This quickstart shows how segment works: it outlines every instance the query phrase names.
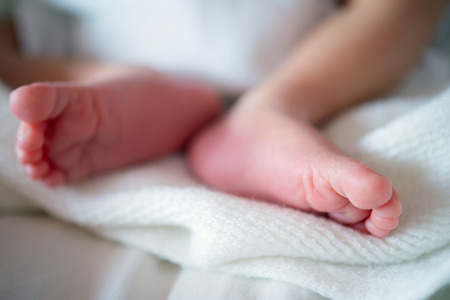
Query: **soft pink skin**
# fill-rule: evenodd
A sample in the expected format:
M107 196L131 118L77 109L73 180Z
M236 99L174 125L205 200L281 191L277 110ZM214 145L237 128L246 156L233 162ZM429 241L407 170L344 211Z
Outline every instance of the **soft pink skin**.
M261 104L252 105L250 109L244 105L239 105L225 117L209 127L204 126L220 114L220 105L216 95L202 85L184 82L149 71L134 70L121 75L112 76L102 80L93 80L74 83L38 83L22 87L12 92L10 106L12 111L21 121L16 147L17 156L27 175L52 186L132 163L161 156L180 149L201 128L207 128L196 136L189 149L189 161L196 174L212 187L240 195L256 197L285 204L302 210L326 213L334 220L361 228L378 237L384 237L397 226L401 210L400 199L388 180L357 161L342 155L314 126L291 116L288 112ZM245 97L240 103L245 103Z
M262 106L249 108L239 105L233 112L202 132L194 141L189 154L191 165L199 176L211 186L236 194L274 201L303 210L327 213L330 218L345 224L356 224L354 228L361 228L364 221L364 229L373 235L379 237L385 237L396 227L402 210L400 198L393 188L389 180L371 170L363 164L342 154L316 129L308 123L292 118L288 112Z
M18 131L16 151L19 162L23 164L26 174L51 186L61 184L66 181L82 178L92 173L100 172L143 160L152 159L179 149L185 144L195 131L220 113L221 107L215 94L201 85L188 83L146 70L132 70L122 75L112 76L108 79L73 83L38 83L21 87L12 92L10 99L10 109L22 122Z

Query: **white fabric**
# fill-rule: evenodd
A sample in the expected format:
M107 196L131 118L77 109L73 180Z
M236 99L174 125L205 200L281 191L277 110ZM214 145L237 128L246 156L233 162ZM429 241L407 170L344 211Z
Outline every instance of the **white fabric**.
M399 228L385 240L363 235L329 220L294 210L225 194L202 187L189 172L182 156L177 155L161 160L52 190L43 187L24 177L14 160L13 145L17 123L8 112L5 89L0 102L0 115L2 122L0 129L0 178L2 183L38 205L56 217L79 225L106 237L153 253L179 265L288 282L334 299L423 299L450 281L450 132L450 87L450 70L448 57L430 54L422 67L396 95L354 109L342 115L325 128L326 133L340 145L344 151L368 164L391 179L404 200L404 209Z
M60 299L107 300L167 300L229 300L246 300L250 299L261 300L295 300L299 299L318 300L324 299L318 295L290 284L271 280L256 279L191 269L181 269L175 265L168 263L140 250L127 247L99 238L81 229L41 215L24 215L20 216L0 216L0 268L0 292L2 300L21 300L32 299L37 300Z
M44 216L1 216L0 221L0 240L1 244L0 253L0 290L1 298L5 300L19 300L34 299L38 300L55 299L112 300L129 299L167 299L179 273L179 268L136 249L132 249L107 241L99 239L93 235Z
M110 60L144 64L180 75L199 78L229 92L240 92L259 81L276 67L296 42L315 24L336 8L333 0L208 0L130 0L125 2L117 0L20 0L18 22L25 52L32 54L54 53L63 49L71 48L70 54L79 55ZM68 23L63 20L69 14L74 16L71 20L72 28L68 28ZM71 36L70 47L67 46L67 36ZM42 3L50 4L52 8L45 8ZM64 12L58 16L57 9Z

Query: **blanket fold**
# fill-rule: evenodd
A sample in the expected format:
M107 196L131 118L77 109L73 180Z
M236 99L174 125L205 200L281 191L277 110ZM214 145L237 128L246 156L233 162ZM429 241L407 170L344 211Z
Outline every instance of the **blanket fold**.
M0 203L6 203L7 199L17 199L17 207L33 208L38 206L58 218L77 224L108 238L143 249L183 266L286 281L312 290L324 296L336 299L366 299L420 299L428 296L450 281L450 122L450 66L447 58L431 52L422 65L403 87L390 97L362 105L339 116L324 128L324 132L341 147L344 152L362 161L389 178L402 196L404 208L399 227L389 237L382 239L363 234L324 218L280 206L234 196L211 190L203 186L193 177L181 155L174 155L158 161L121 170L55 189L48 189L24 177L14 159L13 147L17 122L8 112L6 88L1 88L0 113L2 124L0 131L0 185L9 191L1 196Z

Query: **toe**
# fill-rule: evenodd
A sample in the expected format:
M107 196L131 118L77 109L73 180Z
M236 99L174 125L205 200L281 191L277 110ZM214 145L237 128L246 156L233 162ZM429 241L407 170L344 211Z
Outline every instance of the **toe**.
M341 190L344 195L355 207L366 210L380 207L387 203L391 198L393 194L393 190L391 182L384 177L372 171L371 169L364 165L356 162L351 167L346 170L346 174L342 174L340 185Z
M17 133L17 139L16 146L23 151L30 152L34 152L39 151L43 147L44 143L44 129L45 131L44 125L40 124L35 124L21 123L20 127Z
M18 147L16 147L16 156L18 161L22 164L34 164L42 160L43 156L43 151L39 150L33 152L27 151L25 151Z
M398 226L399 222L399 219L397 218L385 218L381 217L374 213L372 213L370 217L371 221L371 223L377 227L377 228L385 230L389 230L389 231L394 229Z
M356 207L350 203L347 203L349 204L342 209L338 211L331 213L328 214L329 217L341 223L346 224L354 224L359 222L367 218L370 214L370 210L362 210Z
M380 228L373 223L372 218L368 218L365 222L365 226L368 232L374 236L381 238L388 236L391 230L388 230Z
M34 179L40 179L44 177L50 172L50 168L48 163L44 161L42 161L36 164L31 164L25 165L24 169L27 176Z
M21 87L13 91L10 95L10 108L13 114L22 121L29 123L39 123L49 118L54 112L57 105L55 88L52 84L46 83L36 83L31 85Z
M393 195L390 201L384 205L376 209L372 210L371 214L367 221L370 225L372 229L376 227L376 228L381 230L390 231L394 229L398 226L399 222L399 218L402 212L401 200L397 192L394 189Z
M380 217L385 218L399 218L402 212L402 208L401 199L397 192L394 189L391 199L385 204L379 207L374 209L373 212Z

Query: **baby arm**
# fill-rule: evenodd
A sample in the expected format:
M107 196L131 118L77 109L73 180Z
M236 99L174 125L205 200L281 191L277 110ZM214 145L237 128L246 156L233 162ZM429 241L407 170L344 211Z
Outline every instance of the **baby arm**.
M320 122L339 110L353 104L378 96L399 82L419 58L431 35L447 0L424 1L420 0L403 0L399 1L383 0L352 0L310 33L309 37L301 41L282 65L257 88L252 93L285 106L299 116L306 117L314 123Z

